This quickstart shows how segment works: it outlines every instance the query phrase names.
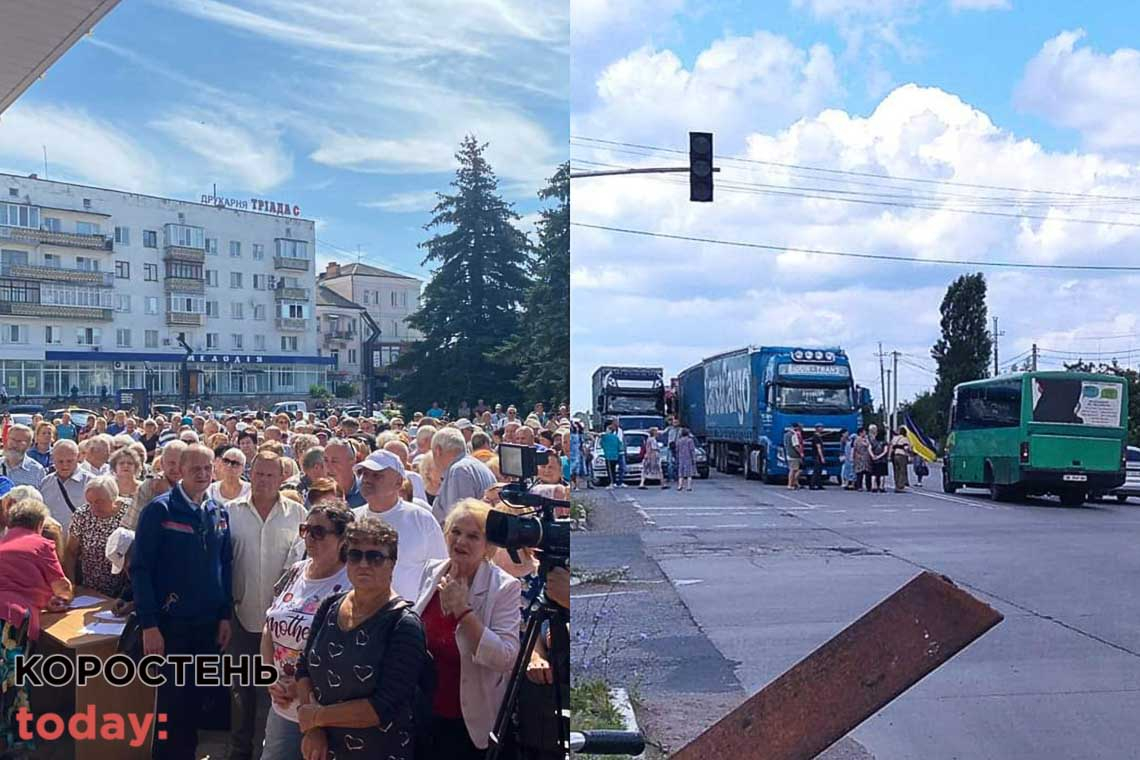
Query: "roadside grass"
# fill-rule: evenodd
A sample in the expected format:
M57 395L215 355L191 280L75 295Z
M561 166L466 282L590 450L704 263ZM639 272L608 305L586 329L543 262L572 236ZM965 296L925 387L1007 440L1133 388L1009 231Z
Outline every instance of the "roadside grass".
M571 689L571 722L573 731L585 731L603 729L615 729L620 730L624 728L622 717L611 700L608 685L601 679L577 679ZM592 754L574 753L574 757L580 760L606 760L606 756Z

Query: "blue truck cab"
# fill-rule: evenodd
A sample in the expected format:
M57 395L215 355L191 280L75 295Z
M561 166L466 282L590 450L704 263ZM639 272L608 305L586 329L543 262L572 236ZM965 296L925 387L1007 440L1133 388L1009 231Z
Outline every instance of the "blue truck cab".
M870 393L854 384L850 364L844 351L838 348L750 347L711 357L683 371L678 378L678 410L683 424L708 446L710 460L719 472L742 472L746 478L777 481L788 477L787 459L783 447L784 432L798 421L809 438L817 424L822 425L825 451L825 471L829 477L839 477L842 465L841 435L845 431L853 435L860 424L860 406L870 405Z

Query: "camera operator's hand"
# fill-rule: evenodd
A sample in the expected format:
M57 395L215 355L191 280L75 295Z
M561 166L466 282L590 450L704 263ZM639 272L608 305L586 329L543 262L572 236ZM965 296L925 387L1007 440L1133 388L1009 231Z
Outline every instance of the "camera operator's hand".
M547 575L546 594L547 598L565 609L570 609L570 571L563 567L555 567Z
M553 672L549 662L537 652L533 652L526 672L527 678L533 683L541 685L548 685L553 683Z

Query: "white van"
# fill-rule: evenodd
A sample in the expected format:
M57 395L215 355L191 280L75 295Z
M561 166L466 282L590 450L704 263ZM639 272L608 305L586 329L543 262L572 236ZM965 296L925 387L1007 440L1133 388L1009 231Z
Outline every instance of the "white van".
M305 401L287 401L281 402L274 405L271 410L272 414L284 413L292 415L299 411L305 413L309 412Z

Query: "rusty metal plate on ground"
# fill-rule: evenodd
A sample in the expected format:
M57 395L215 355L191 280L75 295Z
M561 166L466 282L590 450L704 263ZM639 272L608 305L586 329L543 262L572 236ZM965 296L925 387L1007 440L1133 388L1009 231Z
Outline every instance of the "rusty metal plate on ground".
M941 576L924 571L673 755L671 760L809 760L823 751L1001 621L1004 616Z

